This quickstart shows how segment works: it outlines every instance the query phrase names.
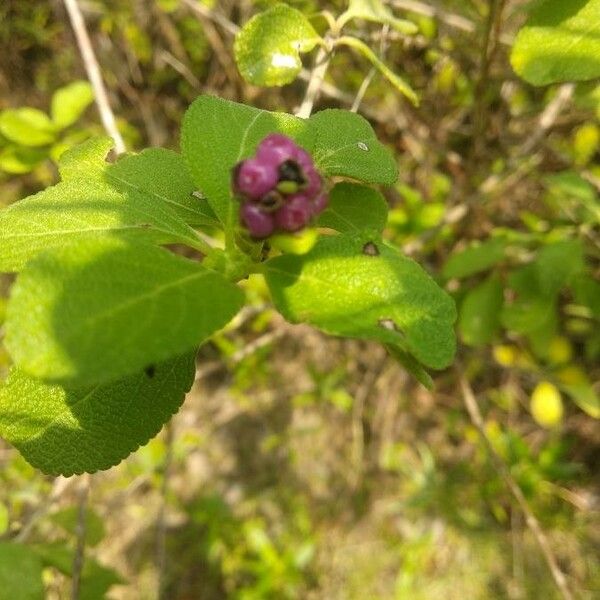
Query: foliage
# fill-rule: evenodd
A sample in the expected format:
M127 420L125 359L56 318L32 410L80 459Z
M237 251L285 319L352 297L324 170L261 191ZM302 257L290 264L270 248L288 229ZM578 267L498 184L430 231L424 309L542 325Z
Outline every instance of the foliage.
M596 0L505 2L496 13L482 2L386 3L375 0L226 3L174 1L80 4L122 134L132 151L116 157L94 111L83 117L93 97L66 19L58 6L37 1L0 5L0 38L11 51L0 59L0 260L0 402L0 598L69 597L80 545L85 543L79 597L147 597L221 599L314 598L552 598L557 589L524 516L490 455L489 443L525 498L576 598L600 586L595 512L600 363L599 101ZM311 154L329 195L329 206L297 234L279 233L257 241L238 219L241 194L232 188L238 163L256 154L258 145L270 133L284 134ZM483 420L486 444L461 403L465 385L473 389ZM94 473L86 507L77 488L89 479L45 476Z

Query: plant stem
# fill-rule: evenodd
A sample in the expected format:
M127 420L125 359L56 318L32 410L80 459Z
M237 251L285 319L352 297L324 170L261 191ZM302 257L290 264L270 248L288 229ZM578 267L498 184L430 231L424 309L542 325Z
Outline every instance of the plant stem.
M91 475L85 473L81 479L81 483L79 491L78 508L77 520L75 529L76 539L76 547L72 569L72 591L71 596L72 600L79 600L80 596L81 581L85 558L86 528L86 513L91 480Z
M468 381L459 368L457 368L457 375L461 387L464 403L470 418L482 439L494 466L502 478L517 502L525 517L525 522L535 537L558 589L565 600L574 600L566 582L566 578L559 566L546 535L542 529L520 487L513 477L503 459L497 452L489 438L486 430L484 420L474 393Z
M311 115L315 102L320 92L324 78L329 67L332 56L332 50L326 46L321 46L316 56L314 66L306 90L304 98L300 107L296 113L296 116L307 119Z
M104 128L109 136L114 140L116 154L123 154L126 150L125 143L117 127L115 117L110 105L98 62L96 58L86 26L78 4L76 0L62 0L68 13L86 71L89 80L93 88L96 102Z

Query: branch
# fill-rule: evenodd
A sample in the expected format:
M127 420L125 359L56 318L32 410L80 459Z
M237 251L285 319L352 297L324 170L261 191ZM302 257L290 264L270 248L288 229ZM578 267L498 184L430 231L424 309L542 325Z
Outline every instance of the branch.
M75 529L76 539L76 547L72 569L72 591L71 596L72 600L80 600L81 580L85 557L86 531L86 515L87 505L91 480L91 475L85 474L81 477L79 493L77 521Z
M322 88L324 78L330 64L332 54L332 50L325 47L321 46L316 56L313 70L310 76L303 101L300 107L296 112L296 116L307 119L311 115L315 102Z
M462 373L457 370L458 379L461 387L464 403L470 418L480 435L485 445L494 466L501 476L524 514L526 523L533 534L540 548L558 589L565 600L573 600L573 596L567 586L566 578L559 566L546 535L541 527L521 489L511 474L509 469L494 447L487 434L484 421L474 393L468 381Z
M124 141L117 127L115 117L110 106L107 93L100 70L82 14L76 0L63 0L70 19L87 75L94 91L95 99L104 128L109 136L113 138L117 154L125 153L126 147Z

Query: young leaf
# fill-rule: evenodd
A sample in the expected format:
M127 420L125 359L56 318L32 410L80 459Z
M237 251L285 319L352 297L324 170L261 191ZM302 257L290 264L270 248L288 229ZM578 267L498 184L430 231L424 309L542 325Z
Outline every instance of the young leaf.
M52 122L48 116L40 110L27 107L16 109L10 109L0 112L0 133L13 142L23 146L32 147L43 146L53 143L56 137L56 131Z
M357 38L350 36L342 36L336 40L336 45L345 45L357 50L377 68L399 92L408 98L411 103L415 106L419 106L419 98L416 93L406 81L393 71L363 42Z
M554 0L547 0L534 7L525 26L519 31L511 53L511 63L517 74L530 83L536 85L546 85L554 82L587 80L600 77L600 38L599 34L600 14L600 0L573 0L562 2Z
M300 54L311 51L321 39L310 23L301 12L284 4L276 4L275 6L256 15L246 23L236 36L234 44L235 59L242 76L250 83L261 86L280 86L291 82L296 78L302 67Z
M503 302L503 286L497 274L492 274L489 278L469 291L463 300L460 309L458 326L464 342L469 345L476 346L484 345L491 342L500 324L500 313Z
M279 131L293 136L293 131L303 125L303 121L285 113L274 113L210 96L200 96L189 108L185 115L182 127L181 149L191 174L199 190L205 194L211 207L223 224L231 223L238 204L233 200L231 190L231 171L236 164L254 152L259 142L270 132Z
M9 542L0 542L0 597L9 600L44 600L44 592L42 580L42 563L38 557L31 548L20 544Z
M157 203L166 205L181 219L189 225L219 226L219 221L205 198L195 196L196 186L181 155L170 150L159 148L149 148L138 154L123 156L116 163L106 166L106 178L115 188L125 193L129 190L134 190L154 198Z
M199 237L178 214L189 213L179 202L176 211L172 209L180 187L176 182L186 177L181 172L173 174L173 192L170 203L163 200L161 193L165 178L154 177L152 170L146 174L148 182L144 187L138 183L142 176L141 168L132 176L128 164L114 170L115 176L105 174L112 171L103 160L111 145L105 137L87 141L80 147L66 153L62 170L64 181L39 193L11 205L0 212L0 271L19 271L30 258L43 250L85 239L110 236L159 244L181 242L199 248ZM157 182L156 191L152 191L153 181Z
M387 204L380 192L368 187L351 183L343 182L334 186L329 195L329 204L326 210L320 215L318 223L321 226L331 228L343 233L359 233L365 231L371 231L381 235L387 220Z
M269 133L278 131L292 138L313 155L317 167L324 176L345 176L369 183L393 184L397 178L397 165L390 151L378 141L371 126L363 117L348 111L331 109L322 111L305 120L283 113L270 112L209 96L200 96L190 107L186 113L182 129L182 152L198 189L205 194L211 207L223 224L230 224L234 222L239 204L232 199L231 184L231 171L238 162L254 153L259 142Z
M0 435L19 450L27 461L47 474L70 476L76 474L107 469L117 464L140 446L145 444L158 433L163 425L180 407L193 382L195 371L194 354L188 354L161 364L153 365L142 372L109 384L90 387L66 387L48 384L31 377L16 369L12 370L5 384L0 390Z
M4 171L11 174L23 174L28 173L35 169L42 161L48 157L47 149L41 148L29 147L14 145L3 148L0 152L0 170Z
M600 320L600 283L590 276L582 274L573 281L573 291L575 298L578 303L588 307L592 315L598 320Z
M86 552L84 564L82 569L79 596L80 600L98 600L106 598L108 590L111 586L125 583L122 577L114 570L104 566L93 559L88 557ZM39 544L32 547L32 551L42 560L44 566L52 567L71 578L73 571L73 550L67 545L60 543Z
M29 375L53 381L75 380L83 385L113 380L194 348L227 323L243 305L243 292L219 274L191 261L154 246L128 243L118 239L104 238L79 243L42 253L27 265L14 285L7 309L6 344L17 366Z
M568 384L563 384L561 387L584 412L593 418L600 419L600 399L589 381L583 381L583 382Z
M481 243L474 243L464 249L454 253L450 256L443 269L443 274L446 279L457 278L462 279L486 270L503 260L505 253L506 242L499 238L491 238Z
M301 256L285 255L267 261L264 265L266 278L276 306L289 321L310 323L331 334L366 339L371 339L398 346L429 367L440 370L451 363L455 349L455 339L452 326L456 317L454 302L418 265L379 240L363 236L338 235L323 239L307 254Z
M101 542L105 535L104 523L102 519L94 510L87 508L85 512L85 520L86 524L85 533L85 539L86 545L95 546ZM75 506L71 506L53 514L49 517L54 523L73 536L77 536L77 526L79 513L79 509Z
M297 137L297 142L313 154L316 166L325 175L350 177L366 183L391 185L396 182L398 175L397 165L393 155L385 146L378 141L374 132L367 120L355 113L337 109L328 109L315 113L308 121Z
M55 126L61 129L68 127L76 122L82 115L86 109L94 101L94 95L91 85L86 81L75 81L66 86L61 88L54 93L51 103L51 116Z
M381 0L350 0L349 7L347 11L342 18L344 22L356 18L362 19L377 23L389 25L397 31L406 35L411 35L417 33L418 27L410 21L396 18Z
M565 240L546 245L539 251L534 263L537 287L543 295L554 296L584 270L584 257L582 243L577 240Z

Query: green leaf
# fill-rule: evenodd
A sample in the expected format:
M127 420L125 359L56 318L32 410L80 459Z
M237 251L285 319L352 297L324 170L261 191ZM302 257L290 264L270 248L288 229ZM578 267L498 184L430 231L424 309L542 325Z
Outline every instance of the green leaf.
M367 183L391 185L395 183L398 177L398 170L394 156L384 145L379 142L369 122L358 114L338 109L328 109L316 113L307 121L305 126L296 137L299 144L312 153L317 168L326 176L338 176L349 177Z
M210 205L223 224L233 223L233 216L238 207L237 202L233 200L231 190L231 171L238 162L254 153L257 145L269 132L280 131L289 135L297 128L302 127L302 121L284 113L274 113L209 96L200 96L188 109L183 120L181 145L183 154L196 185L206 195Z
M545 85L558 82L587 80L600 77L600 0L572 0L561 2L554 0L545 0L533 9L525 26L519 31L511 53L511 62L514 69L523 79L535 85Z
M577 302L589 308L593 316L598 320L600 320L600 283L588 275L582 275L577 277L573 283L573 292Z
M56 130L51 120L46 114L39 110L27 107L15 109L10 109L0 112L0 133L11 141L24 146L33 147L48 145L54 142L56 138Z
M186 113L182 129L182 152L198 189L205 194L211 207L222 223L229 226L235 223L239 206L232 196L231 187L231 171L237 163L253 154L259 142L269 133L280 132L294 139L313 155L318 169L326 176L346 176L369 183L393 184L397 178L397 166L392 154L378 141L369 123L359 115L347 111L331 109L322 111L305 120L283 113L270 112L209 96L200 96L190 107Z
M467 247L452 254L444 266L442 273L446 279L457 278L462 279L487 270L504 259L505 253L506 242L499 238L491 238L481 243L476 242Z
M28 547L20 544L8 542L0 542L0 600L43 600L44 594L42 579L42 566L41 562L34 552Z
M365 186L343 182L334 186L329 195L329 205L319 218L318 225L336 230L343 233L358 233L362 231L371 231L377 234L381 234L386 224L388 207L386 201L378 191Z
M366 339L371 339L398 346L428 367L440 369L450 365L455 349L455 339L452 326L456 317L454 302L417 264L377 239L361 236L338 235L323 239L308 253L302 256L286 255L269 260L264 265L266 279L276 306L286 319L294 323L308 322L331 334Z
M540 287L537 266L534 262L512 272L508 279L508 287L516 292L516 297L511 304L507 304L503 307L501 317L502 323L507 329L521 333L533 333L543 327L552 318L551 314L556 310L556 302L555 298L544 293Z
M562 288L567 285L579 274L584 270L584 261L583 246L579 240L565 240L544 246L538 253L534 263L535 267L536 282L541 293L550 296L554 296L559 293Z
M93 559L86 556L82 570L80 586L80 600L105 600L106 594L111 586L125 583L122 577L115 571L102 565ZM52 567L71 578L73 571L73 550L62 543L53 543L49 544L38 544L31 548L40 558L45 566Z
M234 44L235 59L242 76L250 83L261 86L280 86L294 81L303 66L299 55L310 51L322 40L310 23L301 12L284 4L278 4L273 7L256 15L237 33Z
M491 276L468 292L461 303L458 325L463 340L467 345L478 346L484 345L492 341L500 325L500 313L503 302L503 287L498 274L492 274Z
M566 384L561 385L561 387L572 399L579 407L582 410L590 416L596 419L600 419L600 399L594 390L593 386L588 382L580 382L582 383Z
M125 156L106 168L106 177L114 187L125 193L129 190L133 190L153 198L158 203L164 203L181 219L191 226L219 226L219 221L205 198L195 196L196 186L181 155L170 150L159 148L149 148L138 154Z
M86 109L94 101L94 94L91 85L86 81L75 81L66 86L61 88L54 93L51 103L51 116L54 123L58 128L63 129L75 123L82 115Z
M359 51L364 57L368 59L377 70L388 79L389 82L415 106L419 106L419 97L409 84L401 77L393 71L371 50L369 46L357 38L349 36L343 36L336 39L336 45L345 45Z
M221 275L194 262L153 246L128 243L117 239L105 238L78 243L42 253L27 265L14 284L7 309L6 345L16 365L29 375L53 381L75 380L87 384L109 381L140 370L150 365L195 348L227 323L242 306L244 297L240 289Z
M193 382L195 373L194 354L188 354L109 384L90 387L66 387L48 384L31 377L16 369L12 370L5 384L0 390L0 435L17 448L30 464L48 474L67 476L107 469L117 464L140 446L146 444L178 410Z
M386 348L391 356L422 384L426 389L431 390L433 389L434 385L432 378L417 360L398 346L387 344Z
M0 170L12 174L24 174L33 171L42 161L48 157L48 153L46 149L21 146L7 146L0 151Z
M183 170L172 174L173 190L167 197L163 195L167 173L152 170L147 173L147 183L141 184L143 168L135 169L137 156L129 157L122 167L110 166L103 160L113 143L107 138L95 138L64 154L61 171L64 181L39 193L11 205L0 212L0 271L18 271L33 257L43 250L72 243L78 240L110 236L159 244L180 242L199 248L198 234L183 221L184 213L192 221L201 219L191 216L192 204L179 198L181 187L190 184ZM142 163L146 156L140 155ZM180 162L173 159L173 165Z
M350 0L349 7L343 18L343 22L356 18L362 19L373 22L389 25L401 33L408 35L414 34L418 32L418 27L410 21L396 18L381 0Z
M100 516L93 510L87 507L85 515L85 543L89 546L96 546L101 542L105 535L104 523ZM51 515L50 519L57 525L73 536L77 536L77 525L79 517L79 508L75 506L71 506Z

